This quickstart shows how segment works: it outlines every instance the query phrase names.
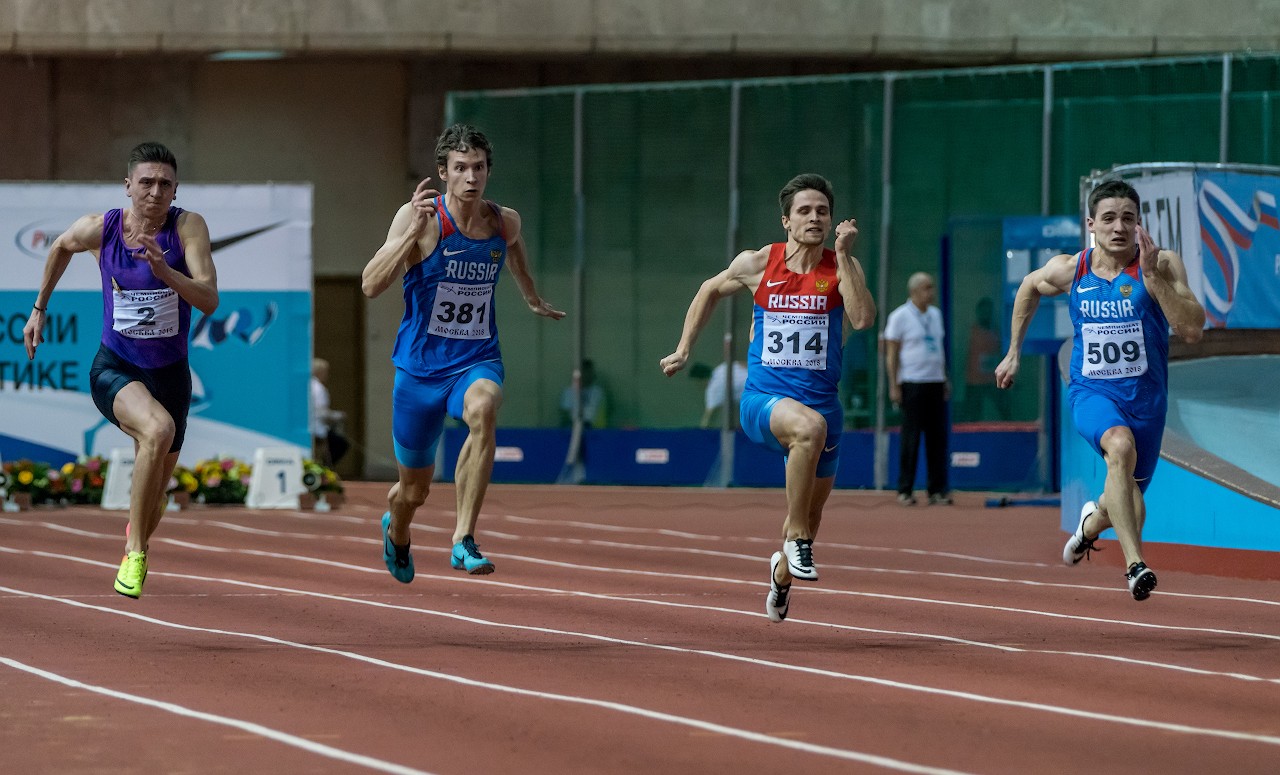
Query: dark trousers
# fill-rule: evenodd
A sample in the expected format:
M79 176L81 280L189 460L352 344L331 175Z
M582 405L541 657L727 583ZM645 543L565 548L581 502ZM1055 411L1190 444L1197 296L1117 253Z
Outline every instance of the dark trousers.
M906 383L902 384L900 452L898 492L910 494L914 488L921 434L925 441L928 493L932 495L948 493L948 434L945 383Z

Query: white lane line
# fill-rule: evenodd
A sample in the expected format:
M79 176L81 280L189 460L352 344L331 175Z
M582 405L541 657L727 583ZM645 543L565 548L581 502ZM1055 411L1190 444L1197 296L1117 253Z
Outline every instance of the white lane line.
M1163 624L1071 614L978 603L850 590L816 587L806 587L806 592L821 594L849 596L1023 614L1034 616L1149 629L1212 634L1280 641L1280 635L1226 629ZM320 558L253 549L228 548L172 539L156 539L169 544L203 552L246 555L299 562L376 575L384 573L383 569ZM603 572L666 577L727 584L759 586L759 583L735 578L658 573L651 571L630 571L521 557L530 562ZM516 585L487 578L469 580L473 582L524 590L594 597L601 599L693 608L702 608L694 605L644 598L604 595L577 591ZM70 558L66 556L31 550L31 554ZM744 613L735 609L711 608L710 610ZM1 546L0 551L28 552ZM425 576L456 581L455 577Z
M1062 655L1099 659L1201 675L1232 678L1245 681L1280 684L1280 678L1269 678L1242 673L1213 671L1170 663L1155 662L1148 659L1136 659L1096 653L1026 648L932 633L880 629L816 620L789 618L788 622L844 631L932 640L1011 653ZM762 616L760 612L638 597L541 587L485 579L484 583L527 592L576 596L615 602L639 602L678 608L757 617ZM689 576L693 579L741 585L764 586L754 582L730 578ZM457 583L467 581L456 575L444 576L419 574L420 577ZM381 569L367 569L362 566L337 565L341 567L379 574ZM191 576L178 577L210 580L205 577ZM647 575L665 575L653 572L638 572ZM1123 620L1098 620L1125 623ZM162 572L158 575L177 575ZM1226 631L1231 634L1249 634ZM546 561L558 565L563 563ZM410 610L429 610L414 608Z
M1103 586L986 576L939 571L896 569L823 562L823 568L873 573L926 576L996 583L1097 592L1113 595L1128 592L1120 586ZM670 547L573 538L531 537L487 531L488 535L519 542L524 541L614 548L648 552L675 553L689 553L759 563L762 557L756 555L683 547ZM173 522L195 525L208 525L258 535L290 539L323 541L336 540L367 544L382 544L379 539L345 535L283 532L260 528L253 528L220 521L183 520L179 518L168 518ZM565 563L514 554L490 553L491 558L540 564L597 572L644 575L693 580L726 581L714 577L592 566L575 563ZM1162 590L1158 595L1165 597L1274 606L1280 607L1280 601L1232 596L1189 593ZM27 525L38 524L52 530L93 538L113 539L120 536L71 528L48 522L34 523L0 518L0 524ZM202 548L198 545L166 537L156 537L153 541L192 548ZM444 553L450 550L429 545L416 545L415 551ZM414 524L412 529L438 533L452 532L446 529ZM859 594L830 588L817 588L820 592L836 594ZM825 549L833 544L823 544Z
M727 540L724 536L694 533L664 529L616 526L568 520L547 520L507 514L495 517L518 523L574 527L610 532L647 534L718 543ZM1034 567L1057 567L1057 563L1049 563L1009 560L947 552L905 548L868 546L835 542L823 542L822 546L860 551L897 553L965 560L979 563ZM379 516L368 518L329 514L318 515L313 519L311 512L278 511L272 515L296 519L340 521L351 524L378 524ZM420 511L419 520L412 525L413 529L439 534L452 532L452 528L444 528L425 523L421 518L426 516ZM778 540L747 536L734 536L733 540L772 545ZM163 521L181 524L203 524L205 520L167 516ZM486 535L520 539L519 535L499 532L487 529ZM26 525L30 522L0 518L0 524ZM93 515L112 516L106 512L97 512Z
M514 695L601 708L762 744L845 760L875 765L888 769L924 775L968 775L962 771L927 766L858 751L791 740L688 717L612 701L526 689L388 661L355 652L296 642L261 634L187 625L74 600L0 586L0 591L12 594L128 618L167 628L249 639L300 650L320 653L457 684L470 688L479 688ZM84 688L177 712L185 709L178 706L76 683ZM425 610L297 590L290 593L346 602L363 602L379 607L433 613ZM218 583L235 584L286 592L286 589L222 579L189 577ZM243 728L258 726L222 717L207 718ZM0 656L0 662L33 672L37 671ZM473 620L490 626L507 627L503 624ZM195 715L197 711L187 711L184 715ZM688 650L669 647L677 652ZM764 665L768 662L751 660Z
M87 683L34 667L0 655L0 664L70 687L158 709L176 715L239 729L250 734L270 739L330 759L361 766L372 770L400 775L431 775L427 771L419 770L336 748L244 720L196 710L170 702L158 700Z
M959 645L1013 653L1055 655L1102 660L1204 676L1229 678L1248 682L1280 684L1280 678L1271 678L1242 673L1217 671L1177 664L1088 652L1027 648L925 632L890 630L791 617L788 623L843 631L931 640ZM419 573L418 578L455 583L480 583L514 590L559 596L582 597L613 602L642 603L684 609L760 618L760 613L738 609L636 597L543 587L484 579L461 578L456 574L444 576ZM33 550L19 550L0 546L0 551L61 559L106 568L115 568L113 564L82 558ZM334 567L377 575L383 570L343 563L325 561ZM727 578L703 577L688 577L697 580L756 586L756 582ZM214 578L167 572L154 572L159 576L206 581L220 581ZM291 559L307 561L311 558L265 552L273 559ZM251 583L226 580L231 583L278 591L284 588L265 587ZM290 590L289 594L312 594L327 597L324 593L313 593ZM664 575L651 572L643 572L654 575ZM232 551L214 547L219 551Z
M1127 594L1127 590L1119 585L1110 587L985 576L949 572L903 569L894 569L823 562L820 567L851 571L939 577L989 582L1017 584L1036 587L1059 588L1105 592L1111 594L1122 592ZM637 551L668 553L685 553L744 560L754 563L760 563L763 556L704 549L697 549L682 547L669 547L583 539L544 537L518 538L518 540L577 545L596 546ZM1280 601L1261 599L1160 591L1159 596L1249 603L1276 606L1280 606ZM492 558L554 563L520 555L510 555L493 553ZM562 564L567 567L618 572L629 572L623 569L597 568L575 564ZM839 590L822 589L827 592L839 592Z
M720 542L725 540L724 536L712 534L702 534L662 528L651 528L602 524L571 520L552 520L508 514L503 514L499 518L523 524L564 526L605 532L636 533L648 535L659 535L697 541ZM1032 567L1056 567L1057 563L1048 563L1029 561L1009 560L941 551L910 548L870 546L823 541L821 545L825 547L877 552L903 553L916 555L942 557L985 563ZM778 543L777 539L748 536L733 536L733 540L774 545Z
M1054 588L1128 595L1128 591L1120 585L1114 586L1104 586L1042 581L1020 578L996 577L940 571L927 571L876 567L822 562L821 568L870 573L932 577L1046 588ZM497 558L604 572L631 573L679 578L698 579L703 577L691 575L586 566L575 563L565 563L519 555L491 553L492 558ZM1280 600L1275 600L1161 591L1159 596L1276 606L1280 606ZM758 564L763 557L750 555L731 555L723 552L723 556L743 559ZM655 551L684 551L677 548L649 547L635 545L636 549L651 549ZM839 593L839 589L819 588L823 591ZM534 540L557 540L553 539L529 539ZM559 539L567 541L574 539Z
M997 697L903 682L863 675L782 663L740 655L703 649L692 649L649 641L636 641L591 633L561 630L544 627L506 623L409 605L388 603L306 590L211 577L167 573L157 574L222 585L240 586L292 595L416 613L489 627L595 640L646 649L703 656L834 679L846 680L949 698L1044 712L1109 723L1121 723L1139 727L1241 741L1280 745L1280 737L1243 732L1202 727L1087 711L1063 706ZM116 609L100 607L74 600L44 595L0 586L0 591L137 619L179 629L234 635L354 658L386 666L405 667L348 652L284 641L268 636L211 629L174 623ZM411 672L419 672L417 668L404 667ZM457 682L466 683L467 679L457 677Z

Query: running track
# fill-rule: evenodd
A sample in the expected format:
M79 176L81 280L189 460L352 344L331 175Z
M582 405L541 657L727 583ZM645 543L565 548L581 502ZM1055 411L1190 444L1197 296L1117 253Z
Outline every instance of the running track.
M152 542L150 574L142 601L127 600L110 589L122 548L123 514L80 508L0 514L0 771L55 773L665 773L904 772L919 773L1272 773L1280 771L1280 564L1268 555L1149 545L1148 559L1161 581L1151 600L1135 604L1123 586L1118 545L1071 570L1058 563L1063 536L1054 509L983 509L981 495L961 493L957 507L899 508L889 493L835 492L815 552L822 581L794 588L789 621L771 625L763 614L768 557L779 543L781 491L493 486L482 515L480 545L499 567L492 577L468 577L447 567L453 488L437 485L413 529L418 577L410 586L394 582L381 563L378 520L385 485L355 484L347 507L329 514L213 508L169 512Z

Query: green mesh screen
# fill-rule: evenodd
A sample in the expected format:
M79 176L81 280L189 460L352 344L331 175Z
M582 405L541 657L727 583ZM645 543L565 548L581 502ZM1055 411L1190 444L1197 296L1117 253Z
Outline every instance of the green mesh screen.
M888 268L881 315L904 301L907 277L916 270L938 272L943 236L951 236L952 384L964 384L968 334L983 298L992 298L1000 312L999 217L1041 212L1045 68L1017 67L957 71L581 88L585 227L582 240L584 307L575 309L574 88L450 94L449 120L477 124L496 147L490 196L519 210L539 291L580 321L585 357L592 359L609 399L610 427L670 428L696 425L702 413L704 382L686 372L668 380L657 364L676 345L689 301L702 280L724 267L735 252L782 239L777 192L797 172L819 172L834 182L837 219L856 218L861 232L855 248L877 296L880 278L884 94L892 79L891 189ZM1218 162L1223 57L1053 66L1047 194L1050 214L1077 212L1081 176L1118 164L1161 161ZM576 321L553 323L529 315L512 282L502 282L498 301L508 389L502 417L506 426L552 426L562 422L558 399L572 372ZM1274 164L1280 153L1274 102L1280 94L1280 57L1236 57L1231 60L1227 162ZM871 423L879 373L875 332L851 334L843 390L850 428ZM740 338L736 354L744 358L750 300L742 293L732 305L722 303L690 358L709 367L721 359L727 317ZM1002 409L956 400L954 420L1036 419L1041 409L1035 380L1023 380ZM732 236L732 174L736 164L738 231ZM732 157L734 87L739 95L736 159Z

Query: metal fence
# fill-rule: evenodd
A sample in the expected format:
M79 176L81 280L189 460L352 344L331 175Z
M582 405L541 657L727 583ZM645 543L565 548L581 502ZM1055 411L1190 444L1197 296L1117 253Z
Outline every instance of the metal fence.
M1115 165L1163 161L1275 164L1279 142L1272 101L1280 94L1280 55L1224 55L1187 58L753 80L450 93L446 118L478 125L495 144L492 197L519 210L541 292L571 314L561 325L528 325L521 301L509 282L498 294L508 386L503 425L544 428L566 422L560 399L581 359L591 359L608 398L606 425L619 428L676 428L696 425L702 415L704 382L687 374L667 380L657 366L678 340L685 310L697 287L741 250L783 239L776 193L795 173L818 172L834 182L837 218L856 217L861 231L856 247L883 316L906 299L906 280L913 271L939 271L940 242L954 224L1011 215L1078 214L1081 177ZM948 307L954 422L994 420L990 407L963 401L967 334L982 298L999 299L1000 265L988 238L952 243ZM849 426L883 428L898 421L886 397L875 330L851 335L842 390ZM731 353L743 359L750 304L743 296L703 335L690 361L711 366ZM1041 422L1043 406L1034 380L1025 380L1011 397L1010 420ZM883 483L885 445L877 444L877 483Z

